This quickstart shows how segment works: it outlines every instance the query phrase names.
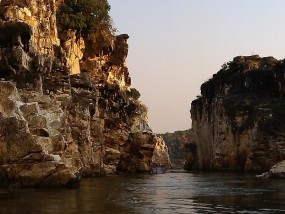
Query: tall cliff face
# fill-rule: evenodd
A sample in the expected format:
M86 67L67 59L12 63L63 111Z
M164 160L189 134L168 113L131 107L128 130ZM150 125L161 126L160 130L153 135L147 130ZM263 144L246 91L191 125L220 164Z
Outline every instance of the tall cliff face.
M166 145L149 127L147 121L147 109L132 93L130 89L131 81L125 62L128 52L127 35L122 35L109 37L110 44L101 45L99 41L93 43L77 35L75 31L64 31L57 28L56 21L56 10L60 2L45 0L30 1L2 1L0 5L1 14L0 27L0 95L0 186L64 186L76 184L81 176L90 176L121 171L149 171L153 165L162 164L169 168L170 164ZM100 54L93 52L99 48Z
M245 57L241 56L233 59L233 61L223 66L221 70L201 86L201 97L193 101L191 107L192 126L197 144L197 148L194 152L197 156L196 160L197 162L196 168L200 169L221 170L267 171L275 164L279 161L285 159L284 115L285 109L285 66L284 61L278 61L272 57L261 58L258 56L253 56Z

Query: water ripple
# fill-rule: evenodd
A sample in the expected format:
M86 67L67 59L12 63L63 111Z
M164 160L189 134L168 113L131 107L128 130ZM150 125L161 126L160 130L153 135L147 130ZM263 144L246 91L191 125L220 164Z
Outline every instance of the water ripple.
M101 178L84 179L79 189L72 190L60 189L40 189L4 191L0 192L0 213L85 213L148 214L150 213L155 214L222 213L285 213L285 189L284 180L260 180L251 175L223 174L205 174L201 173L197 174L187 173L168 173L159 175L124 175Z

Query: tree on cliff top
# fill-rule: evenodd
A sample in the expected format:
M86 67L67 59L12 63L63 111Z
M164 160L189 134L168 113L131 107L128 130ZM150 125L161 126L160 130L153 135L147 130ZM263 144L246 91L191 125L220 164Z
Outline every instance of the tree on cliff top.
M131 88L130 91L130 96L136 100L138 100L139 99L141 95L139 91L135 88Z
M77 30L79 33L84 35L91 39L95 36L98 31L105 31L113 33L114 29L112 24L112 20L109 14L110 6L107 0L65 0L59 9L57 13L57 19L59 23L63 29L70 29Z

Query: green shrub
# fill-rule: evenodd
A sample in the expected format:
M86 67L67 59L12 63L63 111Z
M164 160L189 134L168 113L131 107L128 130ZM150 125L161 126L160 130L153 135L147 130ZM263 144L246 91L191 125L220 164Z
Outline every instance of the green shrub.
M107 0L65 0L61 6L58 10L57 15L57 20L59 25L64 29L70 29L77 30L81 34L87 35L92 37L97 31L101 31L103 30L113 32L114 30L111 18L109 14L110 6Z
M131 88L130 91L130 96L136 100L139 99L140 95L141 96L140 92L136 89L135 88Z

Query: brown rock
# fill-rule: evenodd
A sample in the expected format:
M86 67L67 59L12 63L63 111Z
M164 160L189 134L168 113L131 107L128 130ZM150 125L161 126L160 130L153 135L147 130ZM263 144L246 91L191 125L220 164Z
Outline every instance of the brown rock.
M285 105L283 97L285 93L284 74L284 60L279 61L271 57L261 58L257 56L242 57L235 57L234 60L223 66L221 70L201 86L201 96L192 102L191 109L192 125L197 145L197 169L218 170L261 171L267 171L275 164L284 159L285 152L284 135L284 107Z
M1 186L10 187L61 186L77 185L81 176L102 175L106 173L114 173L118 170L125 171L149 171L152 165L159 164L170 165L166 147L163 141L154 134L148 126L147 117L147 108L139 101L129 95L131 80L125 62L128 53L127 34L113 36L105 32L101 32L96 41L78 36L75 31L70 30L65 32L61 29L58 34L56 23L56 10L62 1L8 1L1 1L0 40L0 144L0 174Z

